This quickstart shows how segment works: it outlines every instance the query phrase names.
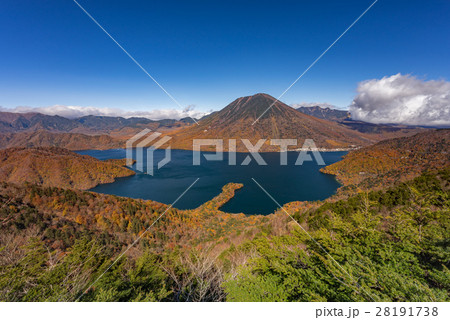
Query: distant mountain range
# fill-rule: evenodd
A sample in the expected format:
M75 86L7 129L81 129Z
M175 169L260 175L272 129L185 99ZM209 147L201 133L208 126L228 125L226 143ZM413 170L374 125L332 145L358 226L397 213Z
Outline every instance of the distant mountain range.
M220 111L216 111L198 120L199 125L195 124L192 118L184 118L179 120L167 119L157 121L136 117L131 118L100 116L86 116L74 119L35 113L22 113L0 112L0 148L17 147L44 147L57 146L73 150L122 148L126 140L145 128L161 132L172 137L170 141L172 148L185 149L192 149L193 139L237 139L237 151L248 151L240 139L248 139L254 144L260 139L298 139L298 144L289 148L295 149L302 146L305 139L313 139L318 148L337 149L368 145L384 139L406 136L420 132L424 129L399 125L381 125L352 120L347 111L318 107L301 107L296 110L267 94L260 93L252 96L238 98ZM279 147L266 142L259 151L278 151ZM255 123L256 119L273 104L271 108ZM223 147L224 152L228 150L227 141Z
M20 113L0 112L0 133L13 133L17 132L45 130L55 132L66 132L87 133L91 134L98 133L108 133L126 128L136 128L151 127L154 129L162 127L165 129L170 129L187 125L195 122L190 118L184 118L179 120L167 119L157 121L144 118L135 117L129 118L101 116L86 116L74 119L70 119L55 115L54 116L37 113Z
M359 131L363 133L376 134L384 135L388 137L402 136L406 134L417 133L424 130L426 128L422 127L405 125L397 124L377 124L361 121L349 119L345 119L337 122L350 129Z
M305 114L313 116L317 118L322 119L333 121L341 121L350 118L350 114L348 111L342 110L332 109L328 107L315 106L309 107L300 107L295 109Z
M338 123L314 117L300 112L267 94L260 93L252 96L238 98L221 110L210 115L200 120L199 125L195 125L169 133L174 138L171 142L172 148L188 149L192 147L192 139L250 139L254 145L258 139L298 139L298 144L291 148L297 148L302 146L305 139L313 139L317 147L330 149L366 145L378 141L363 133L352 130ZM260 150L265 151L278 151L280 147L272 145L267 140ZM237 146L237 151L247 151L243 144L238 141ZM264 113L265 114L253 125L254 121ZM224 150L228 150L227 143L224 143ZM266 113L263 112L273 105Z
M378 140L389 138L401 137L402 136L414 134L424 130L424 128L413 126L394 124L376 124L352 119L349 111L334 109L327 107L317 106L305 107L303 106L295 109L305 114L313 116L317 118L323 119L336 122L345 127L363 133L369 134L373 137L378 136Z

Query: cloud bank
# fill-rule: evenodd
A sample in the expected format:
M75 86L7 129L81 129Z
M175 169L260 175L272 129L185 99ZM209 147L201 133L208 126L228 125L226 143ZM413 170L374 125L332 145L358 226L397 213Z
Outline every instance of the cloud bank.
M413 76L397 74L389 77L385 77L379 80L377 79L369 80L359 83L357 89L357 94L349 108L351 114L353 119L358 120L375 123L389 123L430 126L445 127L450 126L450 82L442 81L423 81Z
M127 111L119 109L75 106L54 105L56 106L40 107L28 107L20 106L11 109L0 107L0 111L20 113L35 112L50 115L57 115L68 118L77 118L89 115L102 116L122 117L126 118L135 117L142 117L154 120L169 119L176 119L178 120L186 117L199 118L207 114L206 112L196 111L195 106L191 105L182 110L176 109L158 109L146 111Z

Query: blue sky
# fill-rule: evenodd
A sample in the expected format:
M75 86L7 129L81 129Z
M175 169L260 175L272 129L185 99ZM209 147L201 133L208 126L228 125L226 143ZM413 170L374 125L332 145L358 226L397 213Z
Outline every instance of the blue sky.
M237 97L263 92L277 97L371 4L371 0L343 1L187 1L77 0L107 30L183 105L195 105L198 110L220 109ZM37 107L59 105L106 107L130 110L178 108L71 0L32 1L18 0L2 0L0 4L0 106L11 108L18 106ZM450 79L450 0L380 0L281 100L289 104L301 102L326 102L345 108L352 102L358 82L399 73L415 75L423 79Z

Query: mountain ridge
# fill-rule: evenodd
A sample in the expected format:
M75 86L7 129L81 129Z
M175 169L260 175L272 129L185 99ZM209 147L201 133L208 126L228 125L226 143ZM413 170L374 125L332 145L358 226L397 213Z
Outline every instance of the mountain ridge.
M315 106L307 107L302 106L295 109L305 114L313 116L317 118L333 121L339 121L344 120L350 118L350 114L348 111L344 110L333 109L328 107Z
M0 133L9 133L26 132L44 130L55 132L76 133L83 133L87 134L100 133L108 133L126 128L134 128L138 129L150 126L155 129L157 128L164 129L183 126L191 124L195 122L189 118L183 118L179 120L171 119L153 120L141 117L132 117L128 118L120 117L90 115L71 119L56 115L49 115L33 112L26 113L0 112Z

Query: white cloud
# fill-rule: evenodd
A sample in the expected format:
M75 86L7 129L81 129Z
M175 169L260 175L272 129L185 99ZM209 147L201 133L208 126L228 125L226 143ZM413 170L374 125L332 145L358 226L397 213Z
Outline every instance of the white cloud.
M118 116L127 118L134 117L142 117L154 120L169 119L177 119L188 117L199 118L207 114L206 112L196 111L195 106L191 105L182 110L176 109L157 109L146 111L127 111L119 109L75 106L54 105L56 106L40 107L28 107L20 106L11 109L0 107L0 111L20 113L35 112L50 115L57 115L68 118L76 118L89 115L102 116Z
M358 120L375 123L393 123L414 125L435 126L450 126L450 82L442 81L423 81L413 76L397 74L389 77L385 77L379 80L375 79L365 81L358 84L357 91L358 93L349 108L351 114L353 119Z

